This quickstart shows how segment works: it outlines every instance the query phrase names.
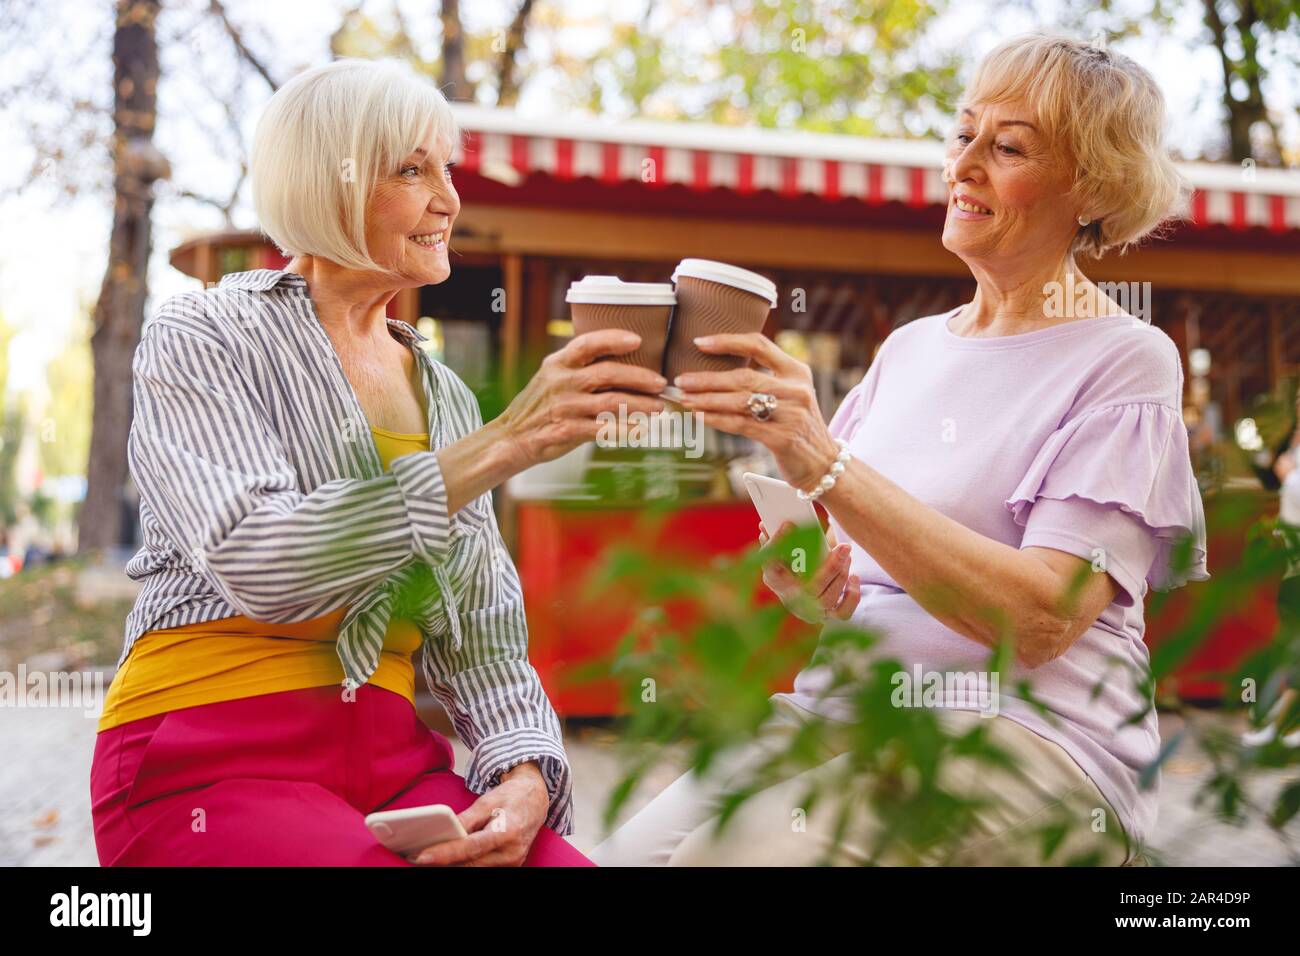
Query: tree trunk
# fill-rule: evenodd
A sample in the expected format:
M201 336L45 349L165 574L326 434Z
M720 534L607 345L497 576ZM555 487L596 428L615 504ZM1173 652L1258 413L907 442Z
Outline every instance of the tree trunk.
M1264 164L1281 164L1281 146L1277 128L1268 113L1262 90L1257 41L1253 32L1258 20L1253 3L1247 0L1237 6L1238 19L1230 25L1242 52L1240 60L1230 55L1229 26L1220 16L1215 0L1203 0L1205 22L1210 31L1212 42L1219 56L1223 80L1222 102L1225 110L1230 160L1239 163L1249 158ZM1252 132L1257 124L1263 124L1269 135L1268 153L1260 157L1254 154ZM1238 80L1246 87L1246 97L1238 98L1233 91L1233 83Z
M127 475L127 442L132 415L132 359L139 340L147 294L147 273L151 247L151 218L154 182L169 175L167 164L153 143L159 63L156 26L161 0L117 0L113 53L114 75L114 212L107 265L94 313L94 331L91 338L93 365L93 415L86 498L79 517L79 551L83 553L127 543L128 524L125 491Z
M460 17L458 0L443 0L441 7L442 41L442 82L444 95L451 101L469 101L473 99L466 75L464 53L463 31Z
M516 60L523 45L529 18L534 4L534 0L522 0L506 34L505 47L501 54L498 65L498 90L497 107L511 107L516 106L520 90L519 72Z

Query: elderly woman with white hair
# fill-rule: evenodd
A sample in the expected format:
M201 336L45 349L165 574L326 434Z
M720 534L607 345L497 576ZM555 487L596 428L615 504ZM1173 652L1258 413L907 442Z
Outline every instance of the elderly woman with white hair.
M561 836L572 832L571 780L558 720L530 663L520 582L494 519L490 490L528 466L557 457L596 435L602 410L661 408L662 376L608 358L637 348L638 336L614 329L579 337L554 354L500 416L485 426L470 388L419 346L425 337L385 312L397 291L447 280L449 243L460 206L449 165L458 133L446 102L433 85L396 63L339 61L296 77L273 96L257 128L251 163L255 204L262 228L292 258L285 269L228 274L217 287L169 298L146 326L134 363L135 415L129 442L130 466L139 491L143 546L126 569L143 587L127 622L125 646L100 721L91 779L96 845L104 865L444 865L588 865ZM469 835L403 856L382 847L363 822L368 812L449 804ZM471 754L464 778L454 772L452 745L423 724L414 707L413 653L422 648L425 677Z
M757 771L811 720L852 721L856 708L821 663L800 673L753 745L731 754L707 773L682 776L592 853L601 864L840 863L874 860L989 864L1043 862L1039 825L1065 820L1068 833L1047 861L1122 863L1134 857L1155 823L1157 789L1143 778L1161 751L1157 719L1146 684L1143 601L1148 589L1206 578L1203 512L1181 416L1183 380L1179 351L1164 333L1129 314L1084 275L1076 258L1124 250L1178 211L1186 189L1162 145L1163 99L1151 75L1123 55L1061 37L1032 35L1007 41L982 60L960 106L944 169L950 190L942 244L967 263L978 284L971 302L895 329L828 425L819 413L809 369L760 335L716 335L697 341L703 351L747 355L762 368L683 374L676 382L707 424L752 438L770 448L788 482L825 506L837 545L810 584L822 614L850 620L879 638L866 656L900 661L909 675L986 674L992 650L1011 640L1015 659L988 699L939 684L937 718L955 735L979 726L1018 763L1019 773L956 758L941 784L951 795L981 801L969 832L954 846L875 854L882 832L867 806L840 833L836 803L826 792L794 827L810 791L838 786L853 754L835 734L821 763L787 780L771 782ZM806 585L780 564L769 566L764 579L792 608ZM726 795L748 787L759 788L719 830Z

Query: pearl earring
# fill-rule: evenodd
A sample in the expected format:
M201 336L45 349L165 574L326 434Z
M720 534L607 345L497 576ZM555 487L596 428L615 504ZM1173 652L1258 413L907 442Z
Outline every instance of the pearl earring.
M1084 227L1088 226L1092 220L1090 218L1084 215L1081 215L1077 217L1078 226Z

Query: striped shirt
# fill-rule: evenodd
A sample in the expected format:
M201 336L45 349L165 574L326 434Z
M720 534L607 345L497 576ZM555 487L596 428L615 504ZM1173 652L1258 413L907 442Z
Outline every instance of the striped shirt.
M416 620L424 637L424 676L472 754L465 776L468 788L482 794L510 767L537 760L551 796L548 825L563 835L572 832L571 776L558 719L527 656L527 631L520 579L498 529L489 491L450 516L437 451L483 425L475 395L456 375L417 346L427 339L406 323L389 319L389 330L413 351L422 373L432 451L404 455L384 473L366 417L312 304L304 276L284 271L255 270L224 276L218 287L169 297L145 326L133 363L135 413L128 445L130 471L139 492L143 544L125 569L143 587L128 619L119 667L144 632L241 615L273 623L303 622L347 606L337 643L347 686L363 685L377 666L390 615Z

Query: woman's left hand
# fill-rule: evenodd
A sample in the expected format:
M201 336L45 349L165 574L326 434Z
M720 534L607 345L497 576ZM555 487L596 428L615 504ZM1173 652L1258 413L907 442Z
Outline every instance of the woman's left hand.
M758 441L772 452L786 480L797 488L811 490L828 471L839 452L819 409L810 368L784 352L762 333L718 334L695 339L695 344L703 353L745 356L766 369L745 368L722 372L695 372L680 374L674 383L686 394L681 404L688 410L703 412L703 422L709 426ZM754 419L746 403L754 393L766 393L776 397L778 406L766 422Z
M501 782L481 796L457 817L469 836L429 846L419 853L412 862L421 865L448 866L521 866L546 818L550 796L537 763L529 762L515 767L503 774Z

